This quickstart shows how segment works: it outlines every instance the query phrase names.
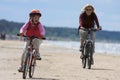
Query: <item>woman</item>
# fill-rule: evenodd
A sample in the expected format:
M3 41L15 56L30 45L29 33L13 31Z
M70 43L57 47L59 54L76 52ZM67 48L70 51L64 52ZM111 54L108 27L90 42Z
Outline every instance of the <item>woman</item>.
M38 37L34 39L32 43L34 48L35 48L35 50L37 54L36 53L36 57L38 60L42 60L41 59L39 51L39 46L42 42L42 39L41 38L45 36L45 30L41 23L40 24L39 20L41 16L41 14L39 10L33 9L35 10L33 10L29 13L29 17L30 17L28 22L27 22L21 27L20 31L20 35L22 38L23 34L27 36L33 36ZM30 40L28 39L26 39L26 44L24 52L22 56L21 65L19 69L17 70L20 72L22 72L23 66L23 64L24 56L27 50L27 48L29 44Z
M92 5L88 4L86 5L85 6L83 9L82 13L80 14L79 21L79 31L81 39L81 42L80 51L84 50L83 49L84 42L87 36L87 31L84 31L84 29L93 28L95 28L95 23L97 27L97 30L100 30L101 28L99 24L98 18L97 17L94 11L94 7ZM93 31L91 34L93 41L94 43L95 41L95 34Z

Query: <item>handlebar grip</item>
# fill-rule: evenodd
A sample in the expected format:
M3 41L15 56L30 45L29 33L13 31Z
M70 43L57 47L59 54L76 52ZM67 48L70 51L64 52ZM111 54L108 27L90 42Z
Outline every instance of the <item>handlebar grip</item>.
M20 36L20 34L17 34L17 36ZM24 35L23 35L23 37L28 37Z
M46 38L44 37L40 39L46 40Z
M17 36L20 36L20 34L17 34Z

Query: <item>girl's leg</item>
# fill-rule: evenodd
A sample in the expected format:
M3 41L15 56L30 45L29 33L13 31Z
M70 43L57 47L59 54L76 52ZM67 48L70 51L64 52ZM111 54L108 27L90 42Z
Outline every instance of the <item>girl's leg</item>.
M39 47L42 42L42 40L35 38L32 43L33 43L33 47L35 48L36 53L36 57L38 60L42 60L41 59L39 51Z

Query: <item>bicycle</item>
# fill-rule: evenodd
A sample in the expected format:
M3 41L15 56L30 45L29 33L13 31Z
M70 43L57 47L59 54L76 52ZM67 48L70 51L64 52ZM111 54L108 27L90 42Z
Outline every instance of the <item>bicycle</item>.
M91 69L91 65L93 64L93 59L94 47L94 43L90 34L91 34L92 30L93 31L95 32L99 30L96 29L83 29L83 30L88 32L86 40L85 40L82 52L83 57L82 60L82 67L85 68L87 63L88 69Z
M25 58L23 62L23 79L26 79L28 70L29 72L29 78L32 78L33 76L36 64L36 59L35 55L36 57L36 52L34 48L33 47L32 40L38 37L33 36L29 37L31 36L26 36L24 35L22 36L30 39L30 42L28 47L27 52L25 56ZM44 40L47 38L42 38ZM18 33L17 36L20 36Z

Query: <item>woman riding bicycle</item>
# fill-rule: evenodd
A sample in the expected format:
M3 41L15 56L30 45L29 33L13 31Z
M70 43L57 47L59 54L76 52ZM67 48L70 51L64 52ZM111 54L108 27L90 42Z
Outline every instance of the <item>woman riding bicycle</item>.
M94 11L94 7L92 5L88 4L87 5L86 4L84 8L83 6L83 10L81 14L80 13L79 22L79 31L81 39L80 38L81 42L80 51L83 51L84 41L86 40L87 34L89 32L85 31L84 30L84 29L95 28L95 23L97 26L97 30L100 30L102 28L99 26L99 22L97 17ZM93 42L95 42L95 32L92 32L91 34Z
M42 39L41 38L45 36L45 30L43 26L39 21L39 20L41 16L41 14L39 10L34 9L29 13L29 17L30 17L28 22L23 25L20 30L20 34L21 38L23 35L30 36L35 36L36 38L32 41L33 47L33 49L34 47L37 54L36 55L36 59L42 60L41 59L39 51L39 46L42 42ZM25 54L28 48L28 46L30 42L30 41L27 37L26 42L26 44L24 52L22 56L21 63L21 65L18 70L20 71L18 72L21 72L23 67L23 61L25 57Z

